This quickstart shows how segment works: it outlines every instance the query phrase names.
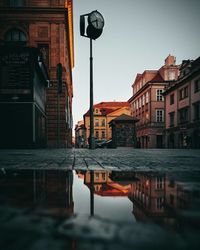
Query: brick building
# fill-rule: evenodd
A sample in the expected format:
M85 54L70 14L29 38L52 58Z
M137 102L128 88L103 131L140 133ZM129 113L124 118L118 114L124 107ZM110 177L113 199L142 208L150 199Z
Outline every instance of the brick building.
M163 92L170 82L172 82L177 79L179 71L178 67L175 63L175 57L170 55L166 59L164 65L158 70L146 70L141 74L138 73L132 86L133 91L133 95L128 101L131 105L132 116L140 120L136 125L136 134L138 143L138 147L145 148L160 148L164 147L164 101Z
M166 147L171 148L200 148L200 57L195 60L184 60L180 68L180 75L178 79L174 84L170 84L164 93L166 101L165 100L166 120Z
M18 45L24 47L35 47L40 50L49 73L50 80L46 95L46 108L45 112L47 117L47 143L48 147L70 147L72 138L72 98L73 94L72 81L72 76L71 71L74 65L73 44L72 0L17 0L0 0L0 21L2 25L0 27L0 41L2 46L14 46ZM62 81L62 93L58 94L58 90L56 72L57 63L61 63L63 72Z

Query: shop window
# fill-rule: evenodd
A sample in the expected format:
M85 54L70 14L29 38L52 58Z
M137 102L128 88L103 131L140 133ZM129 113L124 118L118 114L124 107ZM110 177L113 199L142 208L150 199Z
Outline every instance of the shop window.
M102 139L105 139L105 131L102 131Z

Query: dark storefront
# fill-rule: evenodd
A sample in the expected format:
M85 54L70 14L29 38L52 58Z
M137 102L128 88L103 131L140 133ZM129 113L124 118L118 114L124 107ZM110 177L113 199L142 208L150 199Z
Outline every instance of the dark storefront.
M21 148L46 147L46 130L45 99L46 93L45 88L47 87L48 75L37 48L20 47L2 46L0 49L0 115L1 119L0 126L0 148Z

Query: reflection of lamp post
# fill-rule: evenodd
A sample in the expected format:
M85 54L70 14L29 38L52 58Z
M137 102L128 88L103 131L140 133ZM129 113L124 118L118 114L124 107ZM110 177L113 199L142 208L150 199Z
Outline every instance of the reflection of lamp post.
M104 25L104 19L102 15L97 11L92 11L91 13L83 15L80 16L80 35L85 37L90 38L90 131L89 142L89 146L90 150L95 148L94 131L94 123L93 104L93 65L92 46L92 40L94 40L98 38L102 33ZM85 30L85 20L87 16L87 19L88 25Z

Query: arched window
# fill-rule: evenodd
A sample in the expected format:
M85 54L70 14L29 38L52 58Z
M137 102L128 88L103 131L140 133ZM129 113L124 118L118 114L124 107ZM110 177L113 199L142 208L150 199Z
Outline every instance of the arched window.
M24 0L8 0L8 5L11 7L20 7L24 6Z
M5 35L4 40L7 42L23 42L27 41L25 33L18 29L12 29L8 31Z

